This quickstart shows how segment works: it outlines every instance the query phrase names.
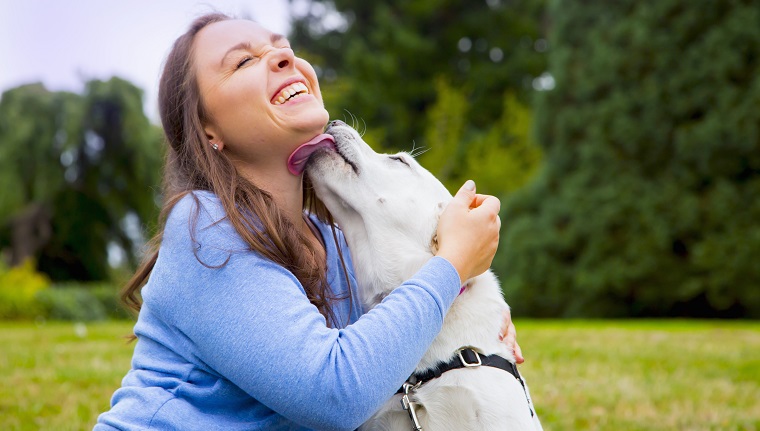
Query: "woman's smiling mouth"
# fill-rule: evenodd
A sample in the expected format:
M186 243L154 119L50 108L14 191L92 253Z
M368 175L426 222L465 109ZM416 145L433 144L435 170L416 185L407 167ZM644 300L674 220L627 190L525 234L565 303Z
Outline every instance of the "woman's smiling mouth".
M272 103L276 105L280 105L288 101L299 97L305 94L309 94L308 87L304 83L300 81L296 81L285 86L279 91L275 95L272 99Z

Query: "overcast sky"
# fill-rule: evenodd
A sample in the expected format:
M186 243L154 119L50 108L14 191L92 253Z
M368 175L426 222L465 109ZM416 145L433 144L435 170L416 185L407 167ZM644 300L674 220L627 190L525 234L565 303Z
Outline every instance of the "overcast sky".
M158 78L163 60L174 40L183 33L194 18L206 12L215 10L238 16L249 16L273 31L285 34L289 30L288 0L133 0L127 1L85 0L0 0L0 92L22 84L42 81L49 90L81 91L84 81L95 78L106 79L116 75L135 83L145 91L147 114L157 122L156 98Z

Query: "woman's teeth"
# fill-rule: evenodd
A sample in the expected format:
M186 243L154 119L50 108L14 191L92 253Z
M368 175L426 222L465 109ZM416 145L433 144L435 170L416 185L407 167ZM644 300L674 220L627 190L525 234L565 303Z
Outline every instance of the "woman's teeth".
M275 99L274 104L277 105L284 103L290 99L298 97L302 94L307 94L309 93L308 89L305 84L298 82L288 86L281 90L277 98Z

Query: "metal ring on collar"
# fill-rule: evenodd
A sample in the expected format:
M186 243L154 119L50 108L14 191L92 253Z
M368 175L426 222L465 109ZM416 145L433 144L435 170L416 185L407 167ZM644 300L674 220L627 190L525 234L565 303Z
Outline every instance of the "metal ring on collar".
M480 355L474 348L470 347L465 347L458 350L457 353L461 362L464 367L470 368L474 368L478 367L482 365L482 361ZM470 351L474 356L474 360L468 361L464 358L463 352L469 353Z

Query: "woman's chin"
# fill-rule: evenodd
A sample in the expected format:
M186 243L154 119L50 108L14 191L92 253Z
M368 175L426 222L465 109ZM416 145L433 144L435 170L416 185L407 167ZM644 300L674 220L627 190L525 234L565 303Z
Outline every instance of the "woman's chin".
M325 108L312 110L300 116L294 125L296 130L306 135L310 138L323 132L329 120L329 114Z

